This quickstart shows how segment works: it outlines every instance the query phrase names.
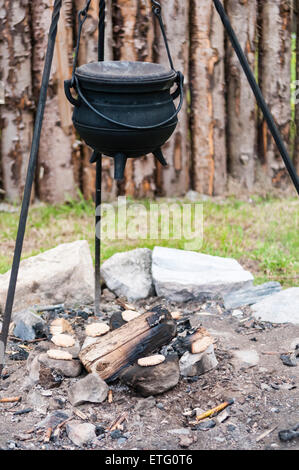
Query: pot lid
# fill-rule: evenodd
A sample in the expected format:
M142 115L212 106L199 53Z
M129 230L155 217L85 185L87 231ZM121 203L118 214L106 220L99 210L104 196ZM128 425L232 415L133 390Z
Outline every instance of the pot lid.
M109 61L104 61L102 62L93 62L83 65L76 69L76 74L78 78L84 79L90 81L96 81L101 83L120 84L129 84L152 83L161 82L175 79L177 75L175 71L167 68L159 64L144 62Z

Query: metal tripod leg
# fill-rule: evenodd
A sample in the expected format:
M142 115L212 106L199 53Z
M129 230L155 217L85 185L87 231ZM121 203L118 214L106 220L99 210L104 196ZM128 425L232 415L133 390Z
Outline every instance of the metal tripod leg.
M2 373L4 365L4 356L7 343L9 328L14 300L17 280L27 220L34 177L38 154L40 140L48 87L55 46L57 31L57 27L60 15L62 4L62 0L55 0L54 7L50 29L43 75L34 131L30 156L21 211L15 248L12 268L7 297L2 330L0 338L0 378Z
M100 276L100 267L101 249L100 226L100 222L101 218L100 214L101 208L101 189L102 167L102 155L98 153L96 161L96 194L95 198L96 206L96 213L95 222L96 226L95 249L95 315L100 315L100 299L101 295ZM98 61L104 61L105 43L105 27L106 5L106 0L99 0L99 16L98 39Z
M96 164L96 194L95 198L96 204L96 216L95 220L96 226L95 249L95 315L100 315L100 299L101 295L100 274L100 269L101 247L101 241L100 237L101 235L100 231L101 211L101 188L102 166L102 156L98 153L98 158Z

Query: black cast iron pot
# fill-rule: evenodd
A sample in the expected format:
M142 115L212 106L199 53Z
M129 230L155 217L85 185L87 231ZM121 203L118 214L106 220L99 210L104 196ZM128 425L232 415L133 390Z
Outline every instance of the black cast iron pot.
M95 155L103 154L115 158L115 179L123 179L127 158L143 156L151 152L163 165L167 165L162 153L161 148L174 132L178 122L177 116L183 104L183 88L184 76L180 73L157 64L142 62L103 61L90 63L77 68L74 79L65 82L65 90L67 98L75 106L73 116L74 125L79 134L86 143L96 151ZM180 95L180 104L176 110L174 101ZM79 99L74 98L71 93L72 86L76 91ZM171 88L177 83L177 90L171 94Z

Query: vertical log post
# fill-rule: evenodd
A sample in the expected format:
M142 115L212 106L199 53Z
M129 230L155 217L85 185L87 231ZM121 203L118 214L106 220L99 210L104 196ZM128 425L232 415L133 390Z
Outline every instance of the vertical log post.
M1 115L1 136L2 174L6 199L12 202L20 202L24 188L33 130L33 111L31 69L31 53L30 0L0 0L0 77L2 96L0 107Z
M39 152L38 173L38 194L41 200L51 203L63 203L67 197L75 197L76 193L75 182L72 160L73 145L75 140L75 133L72 125L71 114L71 106L65 99L63 88L64 79L70 75L73 46L72 41L72 31L69 18L72 13L70 2L63 2L54 58L47 103L45 111L45 118ZM34 89L37 98L40 91L44 57L53 5L53 0L40 0L31 4L34 43L33 54L33 67Z
M229 171L234 183L236 183L241 188L251 191L255 182L257 121L256 120L256 102L238 59L230 42L227 45L227 70L226 81L228 85L227 103L228 121L228 159ZM233 28L249 63L253 72L255 69L255 46L256 30L257 8L256 0L247 1L237 0L226 0L227 12Z
M261 26L259 64L259 77L261 90L263 94L285 143L286 147L289 147L291 115L291 6L289 1L283 0L260 0L260 24ZM261 156L267 182L279 186L287 174L286 170L282 161L278 150L267 127L266 121L263 118L260 123L261 149Z
M191 45L190 58L191 117L190 127L191 133L192 159L192 185L194 190L209 195L219 195L224 193L226 187L227 173L226 135L225 130L226 120L224 66L224 31L219 17L214 7L212 0L191 0L190 23L190 41Z
M174 56L174 67L185 75L185 98L184 105L179 117L179 123L174 134L163 148L163 153L170 167L164 169L159 165L157 168L157 189L160 195L175 196L181 196L185 194L190 187L190 174L191 156L189 138L189 128L188 101L190 101L188 94L189 82L189 10L190 2L179 2L176 0L169 0L166 2L162 2L162 15L170 48ZM169 68L169 64L164 42L158 28L156 32L157 36L156 53L158 62Z
M88 18L84 25L83 29L79 54L79 66L97 60L98 42L99 1L93 1L89 7ZM96 175L96 169L95 165L90 163L92 151L89 147L82 143L81 149L82 159L82 165L81 169L82 177L82 191L86 199L95 199ZM113 161L108 157L102 157L102 200L107 201L114 200L117 195L117 185L113 178ZM106 15L105 26L106 30L105 39L105 60L113 60L112 45L112 0L106 0ZM76 18L79 12L85 6L86 0L75 0Z

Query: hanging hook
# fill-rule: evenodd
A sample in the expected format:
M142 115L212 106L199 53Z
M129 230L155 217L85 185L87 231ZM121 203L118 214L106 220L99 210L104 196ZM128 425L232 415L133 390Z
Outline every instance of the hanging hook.
M156 0L151 0L153 5L152 10L153 8L153 12L158 16L161 15L162 8L160 3Z

